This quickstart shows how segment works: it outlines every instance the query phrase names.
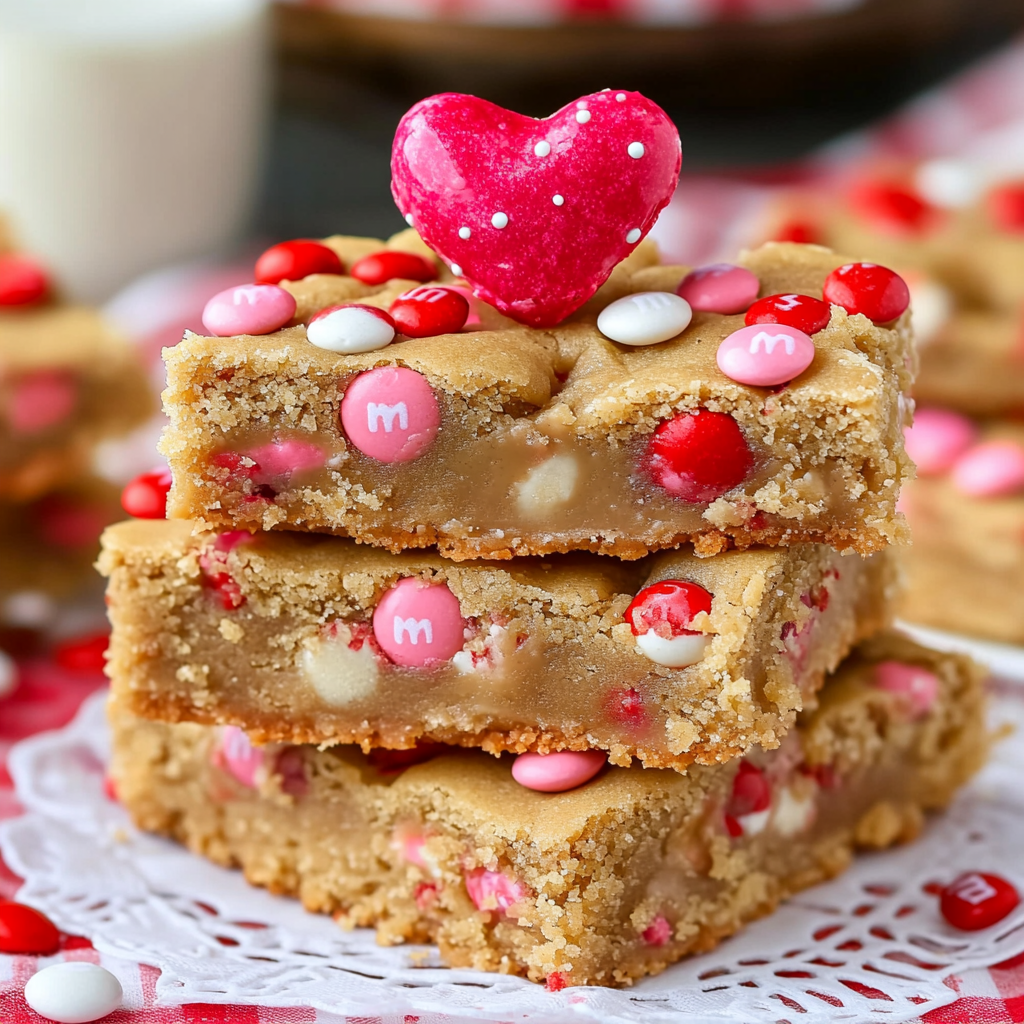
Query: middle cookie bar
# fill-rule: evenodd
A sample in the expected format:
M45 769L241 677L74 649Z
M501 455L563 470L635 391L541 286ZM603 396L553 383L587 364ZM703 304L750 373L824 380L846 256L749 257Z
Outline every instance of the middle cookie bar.
M348 743L406 749L429 741L481 747L492 752L600 748L614 763L676 768L728 760L756 746L773 748L853 644L889 623L895 574L889 554L843 556L824 545L728 552L709 560L678 550L627 563L588 554L496 562L452 563L430 553L393 554L324 535L203 533L186 521L130 521L107 529L100 567L110 578L108 597L113 631L108 669L119 704L133 714L164 721L238 725L259 742Z

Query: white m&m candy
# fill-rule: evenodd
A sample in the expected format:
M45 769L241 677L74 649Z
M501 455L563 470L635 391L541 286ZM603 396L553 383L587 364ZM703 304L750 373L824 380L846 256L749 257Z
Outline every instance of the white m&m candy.
M307 328L307 339L316 347L330 351L348 354L368 352L386 347L395 338L396 326L391 316L382 309L362 304L348 304L328 307L320 311L311 318Z
M116 977L104 968L87 962L64 962L44 968L31 977L25 987L25 998L30 1008L42 1016L60 1024L83 1024L101 1019L120 1007L123 996L122 988Z
M689 303L679 296L668 292L641 292L624 297L608 305L599 315L597 321L598 329L608 338L619 343L632 346L645 346L660 343L676 336L688 326L692 318L692 311Z

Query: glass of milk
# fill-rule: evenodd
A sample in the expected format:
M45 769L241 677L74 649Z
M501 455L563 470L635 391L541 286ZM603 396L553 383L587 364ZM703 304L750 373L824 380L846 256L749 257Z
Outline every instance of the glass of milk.
M0 212L11 220L16 240L48 262L64 288L76 297L99 301L145 271L173 262L217 253L231 244L245 228L257 187L267 100L266 0L0 0Z

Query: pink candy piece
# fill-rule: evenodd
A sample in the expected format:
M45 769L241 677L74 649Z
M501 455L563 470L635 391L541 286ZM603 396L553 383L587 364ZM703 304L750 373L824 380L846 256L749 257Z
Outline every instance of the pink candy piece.
M905 429L905 445L907 453L915 463L920 475L936 475L946 472L970 446L977 432L973 423L966 417L958 413L940 409L920 409L915 413L913 426Z
M963 494L979 497L991 497L1011 494L1024 487L1024 448L1011 441L994 440L981 443L971 448L956 461L952 471L952 478L955 485Z
M41 371L21 377L15 384L6 411L6 420L13 433L27 435L37 433L64 422L74 410L78 396L78 387L73 377L60 371Z
M668 943L672 936L672 927L663 915L657 915L646 929L642 932L642 938L646 944L656 946L662 946Z
M404 367L384 366L361 373L348 387L341 406L341 423L351 443L365 455L385 463L406 462L418 458L430 447L440 426L440 408L431 387L420 373Z
M584 303L647 233L674 193L682 160L678 132L662 109L638 93L607 91L583 97L542 120L520 115L473 96L450 93L433 96L415 105L398 124L392 155L392 191L400 210L457 275L468 281L476 295L518 321L538 328L558 323Z
M215 765L230 774L240 783L249 788L257 788L257 777L263 766L263 752L253 746L245 732L234 726L224 726L221 731L220 739L213 755Z
M905 696L908 700L914 717L919 717L929 712L937 698L939 690L939 681L935 674L921 667L890 660L878 663L875 668L875 684L880 689Z
M750 270L722 262L698 268L690 272L677 287L677 294L687 300L694 311L703 311L729 315L745 312L756 299L760 288L760 281Z
M246 284L228 289L217 294L207 302L202 317L203 326L212 334L217 336L262 335L278 330L291 320L296 310L296 301L290 293L275 285Z
M529 889L521 882L502 873L481 868L477 868L465 874L465 883L468 894L478 910L498 910L505 912L516 903L530 895Z
M254 478L267 479L289 476L296 472L323 467L325 458L323 450L315 444L291 439L277 439L248 452L245 454L257 463L259 468L254 474Z
M565 750L544 755L531 752L520 754L515 760L512 767L512 776L518 783L526 788L541 792L563 792L579 787L592 779L606 763L607 755L600 750L572 751Z
M721 342L717 354L717 363L722 372L737 383L763 387L786 383L794 379L811 365L815 352L814 343L808 335L796 328L780 324L755 324L735 331Z
M227 531L220 533L215 537L213 546L216 551L228 553L243 544L252 543L255 539L252 533L244 530L239 530L235 531Z
M374 635L381 649L396 664L409 667L421 667L448 660L464 646L464 627L459 603L446 584L430 584L420 579L410 577L401 580L382 597L375 610L372 622Z

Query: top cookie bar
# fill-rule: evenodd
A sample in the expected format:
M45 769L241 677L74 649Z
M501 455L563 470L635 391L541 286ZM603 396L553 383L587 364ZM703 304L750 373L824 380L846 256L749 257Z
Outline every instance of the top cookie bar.
M393 550L434 545L450 558L507 557L582 549L630 558L691 541L702 555L734 547L814 541L867 554L904 538L904 522L894 506L910 465L902 449L903 393L912 384L913 360L908 314L886 324L821 301L826 278L849 261L822 247L771 243L738 259L754 289L744 299L710 274L710 288L684 288L694 307L689 326L652 345L649 333L680 310L670 300L689 268L658 265L655 246L644 242L619 266L594 298L562 324L545 330L522 327L477 302L466 330L405 340L355 355L328 351L307 339L307 324L319 310L344 302L385 310L418 282L396 278L375 286L336 272L280 282L298 301L292 323L273 333L227 337L187 336L167 352L168 387L163 397L170 422L161 445L175 477L167 508L171 516L199 518L219 528L300 529L345 535ZM413 230L387 241L337 237L326 240L345 266L385 248L434 258ZM720 369L722 342L746 326L744 312L756 296L781 296L772 306L778 319L739 335L741 368ZM792 381L758 386L736 380L763 378L762 360L781 373L795 352L811 361ZM459 287L447 270L434 263L438 284ZM732 303L732 314L703 310Z

